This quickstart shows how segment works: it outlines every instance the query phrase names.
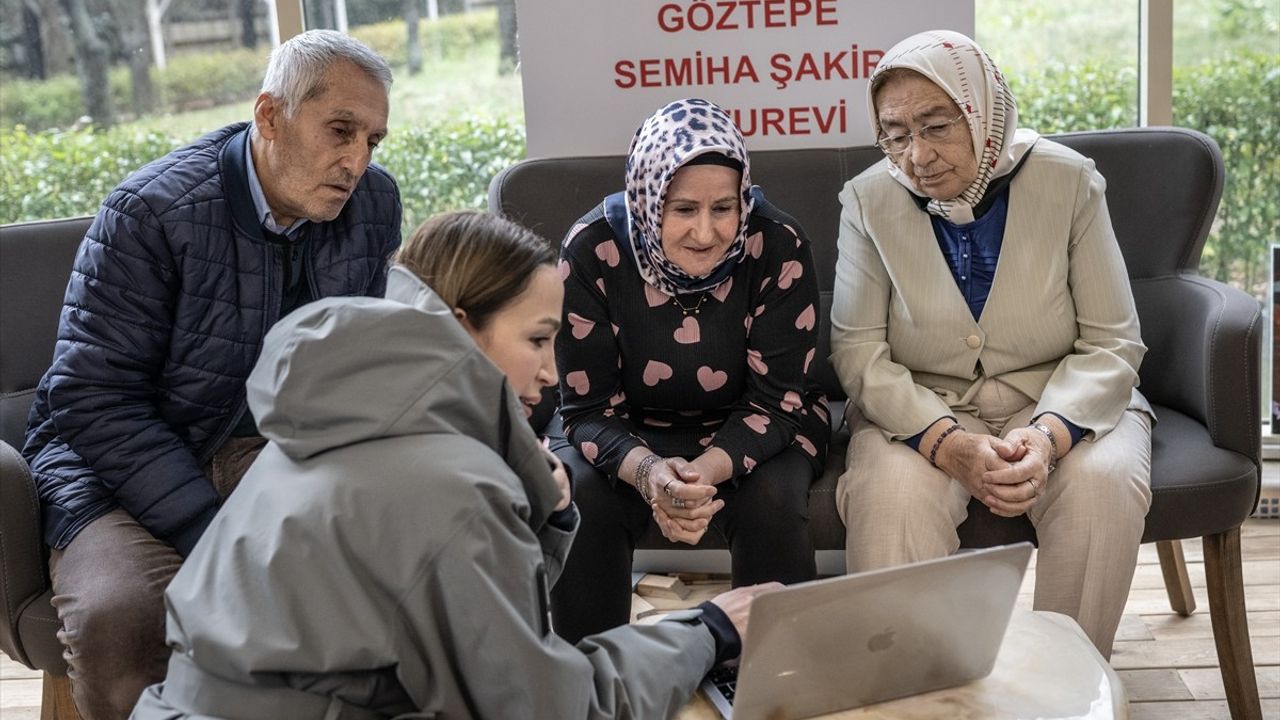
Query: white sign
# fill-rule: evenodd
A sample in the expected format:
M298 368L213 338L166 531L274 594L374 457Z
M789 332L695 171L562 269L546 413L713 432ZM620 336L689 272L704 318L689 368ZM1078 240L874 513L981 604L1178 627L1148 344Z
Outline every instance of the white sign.
M720 104L733 115L752 150L844 146L873 143L865 108L866 79L886 50L913 33L931 29L951 29L973 37L975 0L924 0L914 3L890 3L850 0L518 0L519 36L529 157L616 155L625 153L635 130L648 115L669 101L697 96Z

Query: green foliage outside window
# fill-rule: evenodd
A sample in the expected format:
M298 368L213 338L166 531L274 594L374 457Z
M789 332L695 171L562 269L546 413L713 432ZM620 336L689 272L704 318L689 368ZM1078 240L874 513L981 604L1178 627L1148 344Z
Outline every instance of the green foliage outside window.
M1224 195L1201 260L1201 273L1241 287L1261 297L1267 284L1268 243L1280 240L1280 120L1275 109L1280 107L1280 54L1246 53L1233 55L1229 62L1212 62L1175 68L1173 108L1175 125L1200 129L1215 139L1223 152L1226 173ZM1132 98L1136 84L1136 71L1130 67L1091 63L1069 67L1051 62L1009 79L1019 103L1020 124L1047 133L1136 125L1136 104Z
M161 112L175 113L214 106L254 97L261 86L267 58L262 50L237 49L175 56L165 70L151 68L151 75L161 102ZM68 74L41 80L3 79L3 100L0 104L0 127L10 128L19 124L33 130L73 127L84 112L78 78ZM497 36L496 12L492 10L444 17L432 24L422 20L420 34L424 55L434 59L459 58L479 47L495 43ZM350 33L381 54L395 69L406 64L406 32L404 22L393 21L355 28ZM113 69L109 74L113 105L119 111L127 111L131 103L128 68L121 66Z
M1194 62L1175 63L1174 123L1207 131L1221 146L1228 171L1223 200L1202 260L1202 273L1265 296L1268 243L1279 240L1280 210L1280 54L1250 33L1271 39L1275 28L1259 20L1258 0L1222 0L1233 12L1199 12L1212 25L1180 45ZM93 213L106 194L130 172L193 138L154 120L105 132L43 129L72 126L81 111L76 79L70 76L35 82L5 79L0 118L0 223ZM467 100L432 99L399 73L394 95L411 94L418 105L393 120L393 131L374 157L398 178L403 196L406 231L436 211L484 206L488 181L497 171L525 155L523 120L505 85L505 102L494 103L482 82L466 82ZM1025 24L1054 24L1031 9L1005 12L990 0L982 0L979 26L993 28L988 46L1002 63L1020 105L1021 124L1046 133L1136 125L1136 63L1105 56L1119 41L1118 31L1101 28L1080 49L1089 61L1065 63L1043 57L1045 49ZM170 113L235 99L242 103L256 94L265 60L261 52L237 51L173 57L166 71L152 70L166 108ZM477 52L496 55L496 16L491 11L446 17L421 27L428 76L486 77L492 70L469 66ZM399 67L405 63L404 23L397 21L353 28L352 32ZM1209 47L1194 44L1201 37L1226 38L1239 47L1264 48L1215 58ZM118 108L128 107L128 73L120 68L110 80ZM1045 13L1081 13L1078 7L1036 4ZM1105 7L1087 18L1104 26Z
M145 164L191 139L121 128L102 133L83 131L27 133L24 129L0 129L0 185L6 189L0 196L0 223L91 214L119 181ZM397 178L401 191L406 233L428 216L449 209L485 207L488 180L501 169L525 156L524 127L519 117L494 119L462 117L440 122L403 128L390 135L378 149L374 158Z

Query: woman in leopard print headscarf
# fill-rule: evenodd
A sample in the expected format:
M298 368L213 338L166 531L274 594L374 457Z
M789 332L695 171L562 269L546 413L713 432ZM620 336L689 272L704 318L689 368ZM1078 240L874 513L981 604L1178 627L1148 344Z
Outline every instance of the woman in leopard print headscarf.
M769 204L751 182L750 161L741 134L724 110L705 100L690 99L669 103L646 120L634 136L626 162L625 191L611 196L575 224L562 245L560 269L565 281L565 316L556 349L561 381L563 434L552 424L552 446L572 471L583 524L552 599L556 629L572 641L629 619L631 556L639 537L655 529L674 542L699 543L707 532L731 549L734 586L774 580L793 583L815 576L814 555L807 525L807 487L822 469L829 429L826 402L808 376L816 345L818 290L809 244L797 222Z

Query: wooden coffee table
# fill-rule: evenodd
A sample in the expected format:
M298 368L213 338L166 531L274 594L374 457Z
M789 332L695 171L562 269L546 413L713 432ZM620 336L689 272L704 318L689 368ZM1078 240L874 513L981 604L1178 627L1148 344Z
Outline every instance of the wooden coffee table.
M1052 719L1128 720L1128 700L1118 677L1073 619L1057 613L1015 610L991 675L957 687L822 716L828 720L935 720L942 717L952 720L1017 720L1025 718ZM716 720L719 716L700 692L677 716L677 720Z

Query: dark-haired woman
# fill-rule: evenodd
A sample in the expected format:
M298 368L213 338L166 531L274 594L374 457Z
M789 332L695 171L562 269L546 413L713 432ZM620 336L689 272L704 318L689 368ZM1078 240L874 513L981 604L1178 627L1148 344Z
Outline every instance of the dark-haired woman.
M249 380L250 405L268 444L167 590L168 640L174 650L164 684L149 687L134 712L136 718L224 717L233 718L561 718L668 717L685 703L711 664L736 654L751 600L764 586L732 590L677 621L619 629L574 647L550 632L546 590L555 579L577 521L564 471L536 439L521 411L556 379L551 343L560 323L562 288L550 251L540 238L504 220L477 213L455 213L430 220L402 245L388 281L386 299L347 298L318 301L290 315L268 334L262 357Z
M668 540L695 544L708 530L721 536L731 549L734 586L766 581L795 582L814 578L816 565L808 527L808 486L822 470L829 430L825 399L805 380L815 353L818 289L809 243L797 222L768 203L751 182L749 158L741 135L724 110L702 99L672 102L649 117L635 134L627 159L624 192L610 196L573 226L562 246L560 271L565 280L565 327L557 339L564 437L551 445L572 471L583 523L552 602L558 632L571 641L628 621L632 556L637 541L654 522Z

